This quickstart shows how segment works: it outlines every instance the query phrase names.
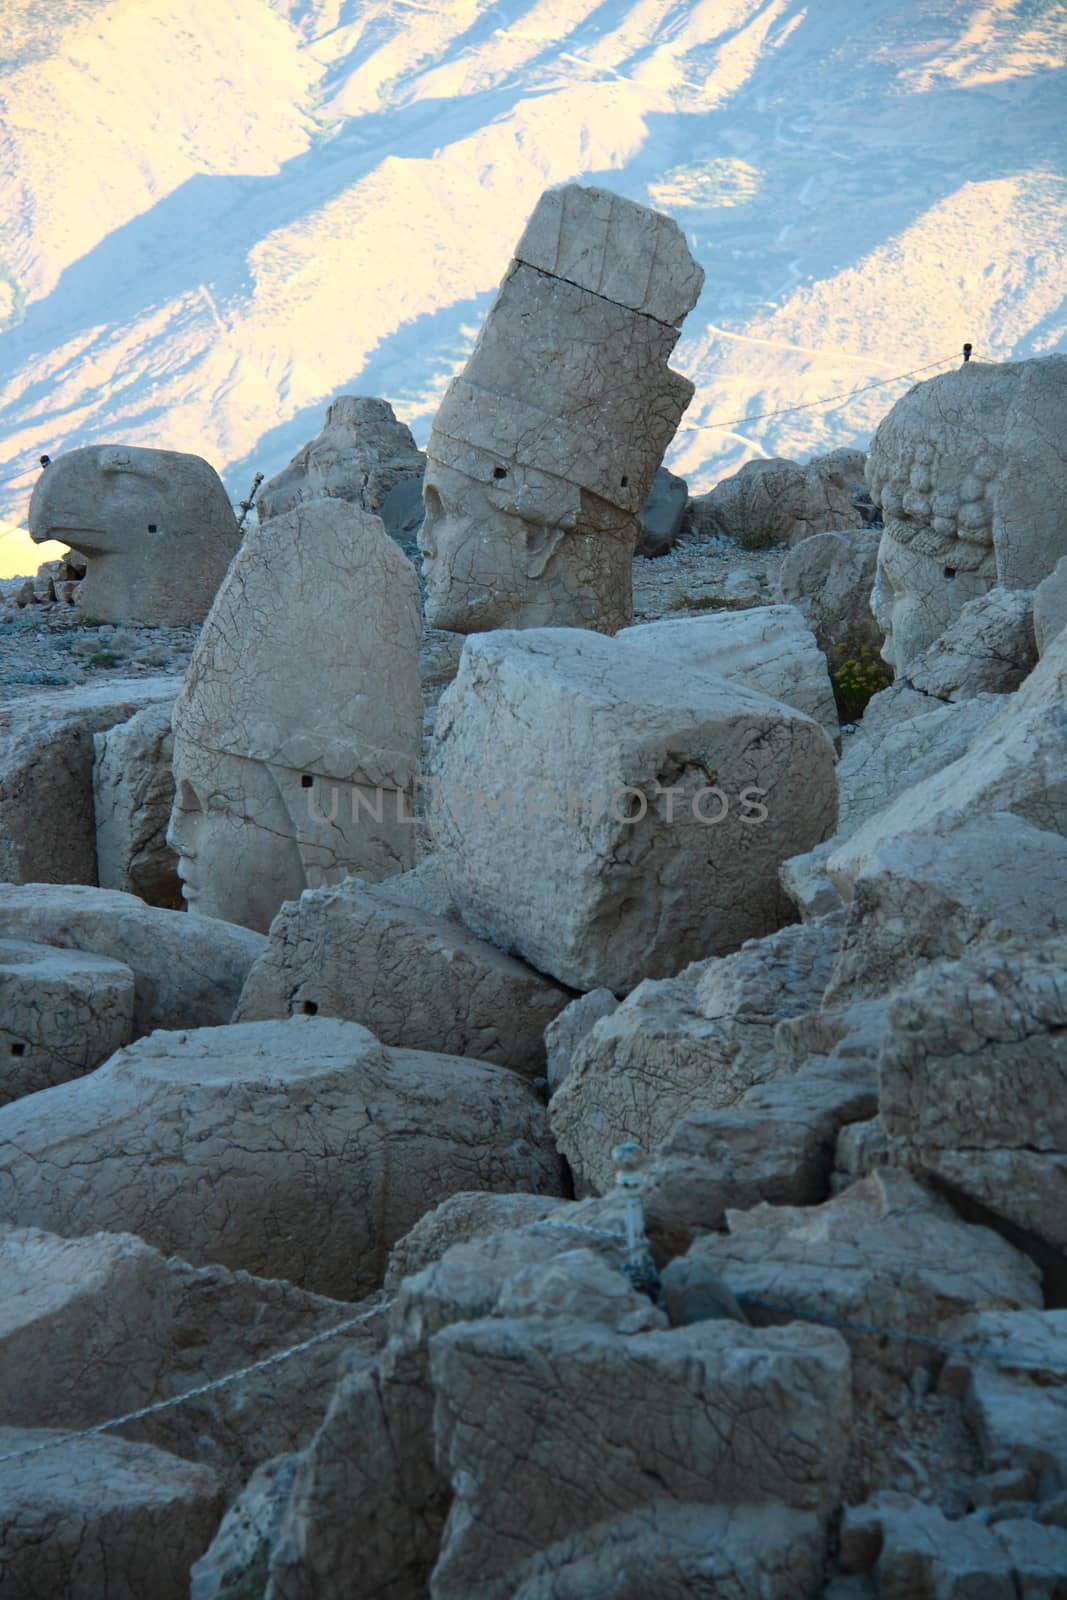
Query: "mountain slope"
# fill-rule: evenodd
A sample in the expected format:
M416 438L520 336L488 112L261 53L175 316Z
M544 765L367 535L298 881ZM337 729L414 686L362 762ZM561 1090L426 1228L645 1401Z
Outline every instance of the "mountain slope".
M1067 170L1063 138L1067 15L1057 0L743 0L441 0L230 0L116 0L104 5L7 0L0 98L0 159L11 174L0 209L0 517L21 521L39 454L107 438L196 450L218 465L238 498L255 470L273 473L318 426L325 402L343 389L387 395L424 442L440 392L469 349L526 216L544 186L574 178L594 179L678 217L708 275L675 357L698 391L669 459L702 488L755 454L794 454L864 439L906 382L891 382L847 402L736 425L735 419L843 394L956 354L965 338L992 359L1067 348Z

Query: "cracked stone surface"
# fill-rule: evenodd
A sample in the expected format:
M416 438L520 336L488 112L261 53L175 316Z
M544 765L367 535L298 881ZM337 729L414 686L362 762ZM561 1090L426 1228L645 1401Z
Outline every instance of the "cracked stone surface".
M150 1447L103 1435L57 1447L30 1458L0 1466L0 1555L6 1600L52 1600L60 1595L73 1600L145 1600L187 1600L189 1566L208 1546L223 1506L220 1485L211 1470ZM54 1432L4 1427L0 1429L0 1453L6 1454L56 1437Z
M1039 1271L1027 1257L990 1229L960 1221L949 1204L931 1195L906 1172L884 1167L820 1205L809 1207L759 1205L749 1210L727 1212L728 1234L698 1238L689 1252L722 1277L753 1320L766 1321L745 1295L901 1332L952 1336L952 1319L975 1311L1040 1309L1043 1304ZM856 1347L854 1360L904 1372L938 1359L929 1349L905 1342L873 1340Z
M1067 838L1035 827L1012 814L995 812L989 816L937 817L926 830L892 836L869 860L853 886L851 902L826 999L828 1007L882 994L912 979L932 962L964 956L978 942L988 943L1024 936L1037 941L1062 929L1067 898Z
M0 939L0 1105L89 1072L133 1037L134 973L124 963L80 951L66 951L27 941Z
M93 790L98 885L138 896L150 904L178 910L183 905L175 855L165 840L174 797L172 715L174 706L166 702L144 708L128 720L94 736Z
M173 1396L276 1353L355 1314L357 1307L219 1266L194 1267L175 1256L165 1257L139 1239L120 1233L99 1233L75 1239L9 1226L0 1228L0 1266L5 1288L0 1324L0 1424L77 1430ZM241 1381L127 1427L121 1436L209 1466L232 1495L262 1461L306 1444L321 1420L335 1385L339 1354L374 1348L370 1325Z
M827 985L841 932L839 918L828 924L800 924L744 946L737 954L691 965L676 978L641 982L614 1012L597 1022L577 1048L566 1081L552 1099L549 1114L554 1136L582 1191L605 1192L616 1178L611 1152L615 1145L631 1140L649 1151L669 1136L679 1119L691 1113L717 1110L736 1104L753 1085L783 1069L775 1053L774 1031L777 1021L816 1009Z
M224 922L148 906L134 896L88 886L41 884L13 885L0 883L0 925L10 937L73 951L82 951L124 963L135 975L133 1026L135 1038L155 1028L201 1027L228 1023L252 964L267 946L263 935Z
M76 1238L98 1230L130 1232L197 1265L214 1263L288 1281L316 1293L354 1301L379 1286L390 1248L429 1207L450 1193L474 1188L559 1193L563 1177L542 1106L524 1080L504 1069L455 1057L388 1049L354 1023L304 1017L285 1021L153 1035L120 1052L94 1074L0 1109L0 1218Z
M699 670L738 683L806 714L822 725L831 739L839 740L839 720L825 656L796 606L778 605L641 624L620 631L619 642L646 652L660 660L678 660L691 670Z
M172 701L181 680L167 676L134 679L112 679L105 684L82 686L61 692L40 694L0 707L0 880L12 883L97 883L97 872L93 792L94 734L122 723L149 704Z
M430 1587L435 1600L506 1600L553 1560L552 1547L615 1516L664 1500L732 1507L778 1503L819 1517L838 1500L850 1415L848 1351L842 1339L830 1330L801 1327L758 1331L733 1323L712 1322L629 1336L567 1317L549 1321L490 1320L455 1325L438 1333L430 1343L431 1379L436 1397L434 1429L439 1458L451 1481L454 1496Z
M960 1387L988 1471L1012 1467L1024 1474L1023 1495L1040 1503L1067 1492L1067 1309L1043 1311L984 1312L962 1319L957 1329L959 1339L983 1352L978 1357L962 1354L950 1356L945 1380Z
M1020 688L1002 700L998 709L958 758L907 788L887 807L865 821L828 859L829 876L845 899L870 857L892 836L935 827L941 818L981 816L1000 811L1012 812L1038 828L1067 834L1067 632L1057 636Z
M88 556L88 569L75 603L84 616L99 622L185 627L202 622L242 538L225 488L215 470L197 455L124 445L91 445L58 455L38 478L29 505L28 529L37 543L57 539Z
M298 901L284 904L271 926L268 949L250 973L233 1020L254 1021L308 1012L360 1022L386 1044L473 1057L508 1067L533 1079L545 1074L544 1029L570 1000L570 992L468 931L456 918L437 915L391 898L392 878L375 887L352 877L338 887L305 892Z
M435 846L457 906L469 928L573 988L627 990L644 977L662 977L696 957L722 954L791 920L776 874L783 859L831 835L837 810L833 747L824 730L804 715L749 689L670 662L651 673L643 651L574 629L493 632L467 641L456 680L440 701L433 761L439 792L430 817Z
M266 931L281 902L355 872L375 882L414 864L414 789L423 731L418 659L421 624L417 575L376 517L339 499L311 501L248 532L201 633L174 710L175 805L169 830L187 903L198 912Z
M1061 558L1051 573L1038 584L1033 594L1033 615L1035 638L1038 655L1043 656L1050 643L1062 630L1067 623L1067 556Z
M1034 632L1034 599L1031 591L994 588L966 604L937 640L908 664L905 675L906 681L919 691L946 701L961 701L983 693L1006 694L1018 688L1036 664L1038 658Z
M749 461L736 473L720 481L711 491L693 499L691 513L695 529L706 535L722 534L736 539L744 548L759 549L778 544L795 544L817 533L858 527L860 518L842 474L832 466L828 469L816 462L803 466L782 457Z
M601 1018L609 1016L617 1009L619 1002L614 994L606 988L598 988L590 991L573 1001L558 1014L545 1030L546 1074L550 1096L558 1090L569 1072L576 1050Z
M890 1004L890 1025L879 1062L881 1118L888 1134L898 1140L914 1167L1062 1252L1067 1252L1067 942L1061 937L1041 943L1032 937L928 967ZM1059 885L1060 913L1067 898Z
M828 653L848 645L853 652L858 648L881 650L882 636L870 608L869 597L874 584L877 560L878 534L849 526L844 531L816 533L800 540L787 551L778 574L776 598L800 609L821 650Z
M527 225L466 366L444 395L428 443L424 495L426 515L420 534L429 625L465 633L500 627L574 626L612 632L632 620L632 558L642 535L641 518L658 467L694 389L667 365L685 315L699 294L704 277L674 221L600 188L571 185L544 193Z
M842 1530L842 1568L849 1572L872 1573L876 1597L908 1596L908 1600L964 1600L968 1595L980 1600L1017 1600L1018 1596L1056 1598L1067 1570L1067 1531L1024 1518L1007 1518L989 1526L971 1517L949 1519L938 1509L904 1494L885 1492L848 1512Z
M1067 356L1056 355L1003 364L972 362L916 385L892 407L877 429L868 455L867 478L874 501L882 507L885 523L872 606L886 639L883 656L901 671L945 630L966 603L998 583L1009 589L1032 589L1051 572L1067 548L1067 525L1061 513L1067 482Z
M423 1215L409 1232L393 1245L383 1285L387 1293L397 1293L403 1279L419 1273L439 1260L452 1246L500 1232L520 1228L528 1223L546 1218L566 1204L563 1200L546 1195L471 1192L451 1195Z
M255 502L260 523L291 511L297 506L321 498L337 498L378 515L391 491L407 481L420 482L426 461L409 428L398 420L388 400L346 394L337 396L327 408L322 430L292 458L289 465L262 486Z

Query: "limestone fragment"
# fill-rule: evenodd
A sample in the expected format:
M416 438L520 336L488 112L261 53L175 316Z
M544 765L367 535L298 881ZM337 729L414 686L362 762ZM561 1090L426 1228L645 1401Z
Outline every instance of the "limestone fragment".
M691 384L667 366L682 321L699 294L703 276L674 221L600 188L571 185L545 193L534 210L466 367L447 390L431 431L424 487L426 514L420 537L430 625L466 633L500 627L574 626L612 632L632 619L631 562L641 535L640 517L662 456L694 391Z
M172 705L165 703L144 708L127 721L94 736L93 790L98 884L103 887L137 895L150 904L178 910L182 904L176 857L165 840L174 797Z
M155 1034L122 1052L89 1076L0 1110L0 1218L73 1237L99 1230L133 1232L165 1253L176 1253L196 1265L214 1263L288 1281L313 1292L353 1301L379 1285L390 1247L433 1203L458 1190L558 1192L563 1178L540 1102L517 1074L461 1058L385 1049L366 1030L348 1022L304 1017L282 1022Z
M378 515L390 493L404 483L420 484L426 461L408 427L397 419L391 405L384 399L343 393L328 405L322 430L294 456L289 465L263 485L255 502L260 523L289 512L299 506L320 498L336 498Z
M816 533L858 527L860 518L841 473L814 463L804 467L782 457L751 461L691 503L694 525L700 533L733 537L745 548L760 549L779 544L794 544Z
M70 1600L139 1600L187 1600L189 1567L206 1549L223 1506L220 1485L211 1470L147 1446L100 1434L0 1465L0 1563L4 1576L5 1600L34 1600L61 1595ZM58 1431L0 1428L0 1455L54 1440Z
M551 1100L550 1119L556 1140L583 1190L605 1191L615 1182L611 1151L619 1142L634 1141L649 1151L668 1137L678 1120L694 1112L713 1111L735 1105L752 1086L782 1069L774 1051L774 1029L780 1019L817 1009L829 977L840 934L839 924L790 926L727 957L693 964L676 978L641 982L614 1012L596 1024L578 1048L564 1084Z
M93 789L94 734L124 722L144 707L172 700L180 684L174 677L114 679L107 683L45 693L0 708L0 880L12 883L96 883L97 871Z
M66 951L31 942L0 939L0 1105L91 1071L132 1038L135 974L123 963L80 951Z
M704 1322L683 1328L628 1336L571 1318L525 1321L492 1319L453 1326L435 1335L430 1345L437 1448L455 1494L431 1584L440 1600L477 1594L485 1600L504 1600L552 1561L552 1548L610 1518L662 1500L725 1507L782 1504L791 1510L825 1515L838 1497L850 1416L847 1348L833 1331L800 1327L756 1331L732 1322Z
M682 528L688 501L688 491L686 481L661 466L655 473L649 495L641 514L642 537L635 554L648 558L654 558L667 553L674 545Z
M249 532L204 625L174 712L175 803L170 830L188 905L201 913L265 931L282 901L355 872L375 881L412 865L414 787L422 734L422 706L418 672L420 621L417 575L374 516L334 498L303 504Z
M1061 1252L1067 1253L1067 940L1059 939L1010 943L924 968L890 1006L890 1026L879 1061L882 1122L917 1169Z
M1049 575L1039 583L1033 594L1033 616L1036 646L1039 657L1043 655L1048 646L1067 624L1067 556L1063 556Z
M553 1094L560 1087L569 1071L576 1050L601 1018L609 1016L617 1009L619 1002L609 989L598 988L584 994L564 1008L549 1025L545 1031L546 1069L549 1093Z
M776 873L783 858L830 835L836 812L833 745L821 727L793 709L734 683L671 663L651 673L643 650L570 629L496 632L467 641L456 681L440 701L433 760L440 793L430 818L438 854L459 910L470 929L573 988L627 990L642 977L674 973L689 959L727 952L788 920Z
M1034 635L1033 596L1029 591L996 587L966 603L941 636L911 661L906 668L906 681L921 692L948 701L966 700L983 693L1006 694L1018 688L1036 664L1038 658Z
M819 646L827 655L851 652L864 648L878 652L883 640L870 608L869 597L874 584L878 545L877 534L851 528L839 531L814 533L794 544L783 559L777 578L777 598L800 609Z
M793 707L821 724L833 741L838 739L840 730L833 689L824 656L798 609L787 604L694 617L670 619L637 625L620 631L619 642L654 656L660 661L677 661L689 668L727 679Z
M255 1021L308 1013L360 1022L388 1045L474 1057L508 1067L534 1078L544 1075L544 1028L571 999L568 991L474 935L457 920L420 910L391 898L392 878L374 886L352 876L336 887L304 891L299 900L285 904L272 924L268 949L249 976L234 1020Z
M28 525L31 536L38 543L56 539L74 545L90 559L77 598L77 607L93 620L134 625L196 626L204 619L241 539L236 519L222 483L214 469L198 455L115 444L85 446L60 455L41 473L30 501Z
M134 896L85 886L42 884L11 885L0 883L0 926L13 938L106 957L125 964L134 974L133 1030L135 1038L155 1028L194 1028L228 1023L252 964L267 946L263 936L227 923L147 906Z
M193 1267L175 1255L167 1257L131 1235L110 1232L65 1239L33 1228L0 1227L0 1263L5 1289L0 1332L0 1422L6 1425L79 1430L176 1396L270 1356L353 1317L358 1308L300 1290L289 1283L265 1280L218 1266ZM319 1345L270 1368L126 1426L124 1435L210 1467L232 1494L262 1461L307 1443L333 1393L340 1351L355 1356L360 1347L359 1329Z
M1055 355L1003 364L973 362L915 385L884 417L872 441L867 466L868 483L885 519L872 606L886 640L883 655L900 671L945 630L968 602L998 584L1008 589L1032 589L1051 572L1067 548L1067 525L1061 515L1067 480L1063 441L1067 427L1067 356Z

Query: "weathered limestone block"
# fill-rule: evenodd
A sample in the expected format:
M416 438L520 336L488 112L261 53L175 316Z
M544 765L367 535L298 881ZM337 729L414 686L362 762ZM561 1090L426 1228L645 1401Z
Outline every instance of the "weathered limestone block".
M152 1447L99 1434L0 1466L0 1566L3 1572L5 1600L44 1600L45 1596L76 1600L188 1600L188 1567L206 1550L224 1504L218 1480L208 1468L174 1457ZM0 1455L28 1448L56 1437L56 1431L28 1430L0 1427Z
M34 1229L0 1228L0 1267L5 1287L0 1333L0 1424L77 1430L177 1395L266 1357L353 1317L356 1307L307 1293L288 1283L260 1279L215 1266L195 1268L174 1255L168 1258L132 1236L107 1232L69 1240ZM261 1461L306 1444L320 1421L334 1388L339 1352L359 1349L359 1329L270 1368L127 1427L124 1435L210 1467L233 1494Z
M231 1503L208 1549L190 1569L188 1600L237 1600L243 1594L262 1596L267 1579L270 1553L278 1537L301 1456L297 1451L262 1463Z
M697 1111L716 1110L736 1104L749 1088L782 1068L773 1051L776 1022L816 1009L828 982L840 934L839 920L830 925L800 924L746 945L734 955L692 965L676 978L642 982L614 1012L597 1023L576 1051L567 1079L552 1100L549 1114L554 1135L581 1188L603 1192L615 1182L611 1151L617 1144L633 1141L649 1151L668 1136L680 1118Z
M1055 1597L1067 1568L1067 1531L1024 1518L1006 1518L988 1526L972 1517L949 1519L936 1506L886 1490L858 1507L847 1507L842 1532L842 1568L849 1573L872 1573L878 1596L907 1595L908 1600L963 1600L970 1595L979 1600L1015 1600L1015 1596Z
M975 944L1027 936L1037 941L1062 929L1067 900L1067 838L1039 829L1006 812L961 819L939 818L925 831L893 836L870 859L853 886L852 899L825 1002L835 1006L855 998L884 994L909 980L931 962L964 956Z
M136 897L91 887L44 884L11 885L0 883L0 926L13 938L111 958L131 968L135 978L133 1025L135 1038L155 1028L201 1027L228 1023L252 964L267 946L263 936L227 923L146 906Z
M850 1418L848 1351L839 1335L829 1330L800 1327L757 1331L732 1322L706 1322L679 1329L628 1336L569 1318L547 1321L488 1320L439 1331L430 1344L437 1450L455 1493L431 1587L438 1600L505 1600L533 1575L559 1541L626 1512L667 1500L724 1507L783 1504L790 1509L825 1516L838 1497Z
M930 1195L905 1172L885 1167L820 1205L800 1208L762 1204L750 1210L727 1212L728 1235L703 1235L689 1252L721 1276L752 1320L765 1320L750 1297L824 1316L829 1315L896 1331L930 1336L948 1333L952 1319L974 1311L1035 1309L1043 1305L1039 1271L1029 1259L991 1230L960 1221L949 1204ZM868 1341L854 1351L856 1364L870 1363L894 1371L908 1371L937 1358L929 1347L900 1340Z
M878 545L877 534L850 527L848 531L816 533L795 543L785 556L778 573L776 597L800 609L821 650L828 654L843 650L880 649L883 637L870 609L869 598L874 583Z
M417 575L375 517L340 500L320 498L249 531L204 626L174 711L174 771L177 791L168 842L177 850L185 900L198 912L265 931L283 901L354 872L375 881L413 865L413 795L422 737L422 705L418 661L421 624Z
M693 393L693 385L667 366L682 321L699 294L703 276L674 221L600 188L571 185L545 193L534 210L466 366L446 392L430 433L424 489L426 516L420 535L430 625L466 633L501 627L575 626L612 632L632 619L631 561L641 535L640 516L666 448Z
M984 1312L961 1319L954 1335L989 1358L950 1354L945 1373L945 1383L962 1391L987 1472L1013 1467L1026 1474L1025 1498L1042 1501L1067 1492L1067 1309L1043 1311Z
M1033 595L1027 590L1009 590L997 587L967 603L942 634L906 667L907 682L916 689L947 701L965 700L982 693L1006 694L1017 689L1035 666L1038 658L1034 634Z
M618 1008L619 1002L611 990L600 988L588 992L566 1006L549 1025L545 1031L546 1071L549 1093L553 1094L561 1086L569 1071L577 1048L591 1031L596 1022L610 1015Z
M93 791L94 734L122 723L146 706L172 700L180 684L176 678L115 679L107 683L36 695L0 708L0 882L96 883L97 876Z
M831 451L811 457L807 465L826 473L831 472L836 473L842 477L848 490L853 494L867 490L866 469L867 452L861 448L851 447L840 447Z
M1067 356L1056 355L1004 364L971 362L914 386L881 421L870 448L866 473L874 500L882 507L885 521L872 606L885 638L884 657L901 672L946 629L966 603L998 584L1010 589L1034 589L1067 550L1067 525L1062 516L1067 476L1062 440L1067 427Z
M408 480L420 480L426 463L408 426L398 421L391 405L384 399L345 394L334 399L327 408L322 430L292 458L289 465L262 486L255 503L260 522L288 513L300 505L321 498L337 498L377 515L391 491Z
M890 806L865 822L830 858L827 871L841 894L848 899L854 882L872 854L888 839L900 833L934 829L939 818L954 814L961 818L1008 810L1039 828L1067 835L1067 633L1054 639L1040 662L1021 687L1002 702L1000 708L959 758L906 789Z
M868 729L866 715L848 740L837 768L839 800L838 840L848 837L864 822L886 809L895 799L924 778L941 771L967 751L1004 705L996 696L984 694L957 704L941 705L926 699L924 713Z
M1067 556L1063 556L1049 575L1040 582L1033 594L1033 616L1035 639L1038 656L1043 656L1048 646L1067 624Z
M457 921L421 911L390 898L390 880L376 887L351 877L337 887L304 892L298 901L285 904L273 922L267 951L249 975L234 1021L256 1021L305 1013L344 1018L367 1026L384 1044L468 1056L502 1065L534 1078L545 1074L544 1028L571 999L569 992L471 933Z
M394 1294L404 1279L422 1271L440 1259L452 1246L500 1232L517 1229L548 1217L566 1204L563 1200L548 1195L523 1193L499 1194L484 1192L464 1192L452 1195L424 1214L392 1248L384 1281L385 1293Z
M815 462L805 467L782 457L750 461L708 493L691 501L695 528L704 533L733 537L745 548L760 549L779 544L794 544L817 533L858 527L860 519L842 475L836 470L825 471Z
M655 473L649 495L641 514L642 535L636 554L649 559L668 553L676 542L682 527L688 502L688 487L686 481L661 466Z
M877 1112L877 1072L873 1064L855 1060L815 1057L795 1072L785 1071L748 1091L734 1107L715 1111L696 1111L680 1120L649 1162L645 1173L644 1204L649 1233L670 1243L672 1248L687 1249L694 1235L723 1228L728 1210L744 1210L761 1204L798 1206L815 1205L827 1197L840 1132Z
M703 1592L734 1596L739 1600L796 1600L797 1596L815 1593L823 1562L824 1538L820 1521L814 1514L788 1510L783 1506L730 1508L659 1501L596 1524L550 1546L534 1559L531 1572L513 1592L514 1600L620 1600L687 1600Z
M496 632L467 641L457 678L439 705L434 761L440 794L429 818L440 860L464 920L473 931L574 988L628 990L642 977L670 974L694 957L723 954L787 921L777 871L782 859L832 834L836 810L833 745L813 720L746 688L673 664L650 672L644 651L568 629Z
M518 1075L471 1060L387 1049L355 1023L304 1017L282 1021L150 1036L88 1076L0 1110L0 1218L76 1237L95 1230L128 1231L197 1265L211 1263L287 1280L315 1292L353 1301L379 1286L389 1249L429 1207L452 1192L479 1187L503 1191L559 1192L562 1177L541 1103Z
M1030 941L981 951L927 968L890 1004L890 1025L879 1062L882 1121L888 1133L903 1142L915 1167L1063 1252L1067 1252L1067 942L1061 936L1042 945ZM1059 884L1060 923L1067 894ZM1035 923L1041 923L1041 907L1035 907ZM1031 887L1022 874L1021 893Z
M242 538L224 486L213 468L198 455L121 445L92 445L67 452L51 462L38 479L30 501L28 527L36 543L56 539L73 544L90 559L77 599L78 608L93 620L136 625L194 626L202 622Z
M93 786L98 884L102 887L139 895L146 903L176 910L183 905L175 855L165 840L174 797L172 705L164 703L144 708L127 721L94 736Z
M0 939L0 1105L91 1071L132 1038L135 976L127 965L97 955L62 950L31 942Z
M777 605L689 618L678 618L637 625L619 632L618 641L651 654L661 661L677 661L689 668L725 678L790 706L819 722L833 740L839 737L839 720L826 660L799 610L791 605Z

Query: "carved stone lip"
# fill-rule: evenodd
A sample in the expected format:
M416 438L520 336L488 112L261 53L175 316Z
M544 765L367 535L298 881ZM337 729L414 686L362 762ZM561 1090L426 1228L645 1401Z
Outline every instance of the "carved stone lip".
M83 523L73 524L48 523L36 528L30 528L30 537L39 542L53 538L57 534L67 534L84 537L88 536L103 535L107 530L89 526Z

